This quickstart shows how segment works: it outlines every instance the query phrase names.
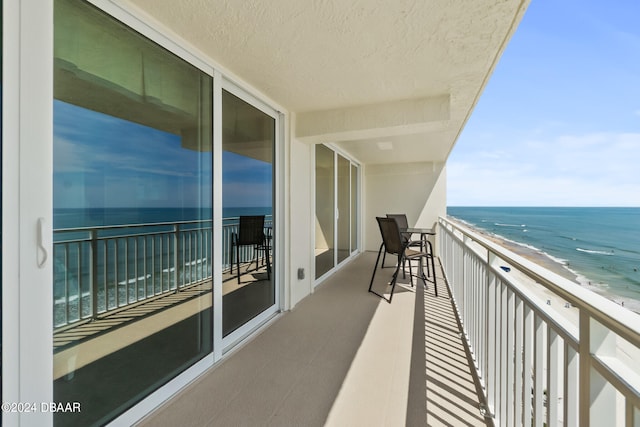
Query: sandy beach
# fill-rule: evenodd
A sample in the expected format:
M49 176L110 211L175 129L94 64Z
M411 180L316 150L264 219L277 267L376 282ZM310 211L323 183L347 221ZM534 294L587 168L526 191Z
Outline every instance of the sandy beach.
M571 270L567 265L543 252L526 246L474 228L477 233L499 245L504 247L517 254L545 268L594 292L634 312L640 314L640 301L615 295L607 291L606 285L602 286L591 281L587 278ZM552 305L559 306L564 308L566 302L562 300L555 295L538 285L542 290L544 296L551 300ZM571 314L569 317L575 317Z

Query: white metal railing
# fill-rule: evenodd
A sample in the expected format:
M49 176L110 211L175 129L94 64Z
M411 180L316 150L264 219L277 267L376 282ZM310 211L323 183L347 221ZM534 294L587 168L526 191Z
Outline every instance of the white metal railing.
M176 292L185 287L197 284L212 278L212 220L192 221L58 229L54 230L53 311L55 328L59 328L164 294ZM230 250L231 235L238 232L238 217L223 218L222 234L222 270L228 269L230 265ZM240 260L254 259L253 247L243 245L240 249ZM267 216L265 226L271 226L271 217Z
M439 252L453 299L484 393L487 416L492 416L497 426L607 426L640 427L640 316L512 252L464 225L446 218L440 218L438 230Z

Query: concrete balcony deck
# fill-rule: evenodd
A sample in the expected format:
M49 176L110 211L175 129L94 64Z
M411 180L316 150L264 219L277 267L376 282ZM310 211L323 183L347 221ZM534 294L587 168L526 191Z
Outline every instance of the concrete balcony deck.
M435 297L432 282L425 291L420 280L417 287L409 287L409 279L400 279L391 305L367 291L376 254L367 251L318 286L313 294L302 301L291 311L278 317L256 337L238 348L227 358L141 422L142 426L244 426L270 425L279 426L390 426L485 425L470 365L439 265L438 277L439 297ZM384 287L393 272L392 267L377 271L375 286Z

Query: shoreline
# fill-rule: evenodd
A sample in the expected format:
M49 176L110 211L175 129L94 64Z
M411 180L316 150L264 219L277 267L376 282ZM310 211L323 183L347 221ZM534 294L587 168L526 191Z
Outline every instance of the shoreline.
M605 284L599 284L588 279L589 278L569 268L565 262L554 257L538 249L526 245L480 229L466 222L465 225L469 226L479 234L497 244L504 247L534 263L543 267L550 271L559 275L633 312L640 314L640 301L615 294L604 288Z

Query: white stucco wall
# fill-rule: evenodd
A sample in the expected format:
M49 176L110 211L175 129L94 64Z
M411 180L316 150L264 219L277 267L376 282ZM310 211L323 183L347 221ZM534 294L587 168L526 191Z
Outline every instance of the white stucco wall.
M311 209L313 205L313 195L310 190L313 182L312 153L314 145L300 142L293 137L290 141L289 173L290 191L288 200L289 208L289 230L290 242L287 242L290 250L288 251L289 261L286 265L288 269L285 279L285 292L289 292L290 309L303 298L311 293L312 287L312 273L310 263L312 259L312 236L310 231L315 230L311 220L312 216ZM299 280L297 274L298 268L303 268L305 272L305 279ZM295 123L295 117L292 117L292 123Z
M378 251L381 241L380 232L375 220L376 216L384 216L388 213L406 213L409 224L413 226L429 228L434 227L439 216L446 214L446 176L444 164L428 162L414 163L369 165L364 169L364 197L363 204L364 208L363 223L364 234L363 244L365 250Z

